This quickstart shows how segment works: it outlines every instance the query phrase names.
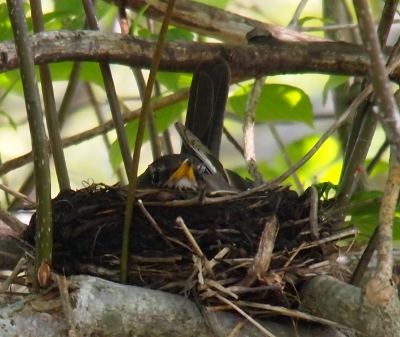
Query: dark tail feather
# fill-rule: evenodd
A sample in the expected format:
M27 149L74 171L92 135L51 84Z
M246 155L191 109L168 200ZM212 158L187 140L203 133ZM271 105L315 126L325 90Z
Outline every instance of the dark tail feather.
M219 158L225 108L229 89L230 79L230 70L228 65L224 59L219 61L203 62L197 67L192 80L185 126L211 151L216 158ZM183 145L181 153L189 153Z
M225 60L221 60L212 70L212 71L209 75L212 80L214 93L213 96L213 112L210 125L207 131L201 139L206 145L216 158L219 158L220 148L223 129L224 116L225 112L229 89L230 81L230 69Z

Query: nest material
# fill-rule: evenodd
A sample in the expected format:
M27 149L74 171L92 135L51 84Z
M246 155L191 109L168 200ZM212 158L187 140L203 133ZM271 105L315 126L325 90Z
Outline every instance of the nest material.
M321 245L317 246L308 221L310 210L310 200L307 192L301 197L286 187L273 190L256 191L242 195L216 196L203 198L197 193L183 193L176 191L143 191L136 196L130 239L129 284L194 296L201 300L207 299L209 305L221 305L220 297L256 303L279 305L291 308L298 304L297 287L309 274L318 272L316 265L324 260ZM52 268L66 274L91 274L115 281L119 280L121 246L127 193L124 187L95 184L83 189L61 192L53 201L54 241ZM35 217L32 217L32 222L23 238L30 243L34 243ZM319 201L319 236L329 236L329 227L321 225L322 206ZM325 266L320 272L328 272ZM256 314L260 311L254 308Z

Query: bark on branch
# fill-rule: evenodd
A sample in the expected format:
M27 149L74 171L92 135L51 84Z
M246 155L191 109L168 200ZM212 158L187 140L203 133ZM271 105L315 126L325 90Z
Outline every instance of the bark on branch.
M77 329L81 335L124 336L197 336L201 337L216 336L227 336L235 327L243 322L243 318L223 311L201 313L202 309L187 298L180 296L133 286L125 286L93 277L85 276L74 276L68 279L72 285L79 288L71 294L73 307L72 313ZM39 336L68 336L69 327L64 315L57 313L62 310L62 304L60 298L49 300L41 300L37 297L10 305L0 310L0 333L1 337L28 336L32 337ZM336 330L331 328L298 323L295 327L290 323L286 325L267 321L263 321L262 325L276 336L281 337L294 335L302 337L322 336L335 337L344 336ZM234 336L260 336L260 331L247 321Z
M353 76L366 76L369 59L361 46L354 45L341 42L294 42L280 41L271 36L266 38L265 45L252 45L244 46L229 44L185 42L169 42L165 46L159 70L163 71L192 72L201 61L222 57L229 61L233 77L244 79L266 75L312 73L337 74ZM116 63L141 68L150 68L156 41L118 34L87 31L52 31L39 33L29 37L34 55L35 64L41 64L66 61L83 61ZM0 42L0 73L14 69L18 67L18 60L16 55L14 41ZM391 77L400 79L400 69L396 69Z

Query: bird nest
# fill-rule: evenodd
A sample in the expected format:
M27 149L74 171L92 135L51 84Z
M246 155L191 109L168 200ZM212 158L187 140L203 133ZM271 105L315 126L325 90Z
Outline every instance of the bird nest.
M324 203L308 189L301 197L286 187L257 189L237 194L221 194L207 195L197 192L161 191L138 191L135 200L133 219L131 224L128 275L129 284L186 295L206 303L211 308L228 309L227 301L245 306L254 315L267 312L262 307L266 304L295 308L299 302L298 291L302 282L311 276L320 273L334 274L337 266L324 257L331 253L334 242L348 234L331 236L329 225L324 220ZM90 274L118 282L120 277L120 260L127 192L125 187L94 184L79 190L61 192L52 202L53 209L54 237L52 269L66 274ZM35 217L33 217L24 238L30 243L34 243Z

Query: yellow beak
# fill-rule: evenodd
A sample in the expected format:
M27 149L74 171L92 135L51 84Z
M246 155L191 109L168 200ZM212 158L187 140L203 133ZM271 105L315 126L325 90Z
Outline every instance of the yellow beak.
M177 170L173 173L164 186L181 190L188 189L196 190L198 186L197 185L196 179L195 175L192 160L186 159Z

